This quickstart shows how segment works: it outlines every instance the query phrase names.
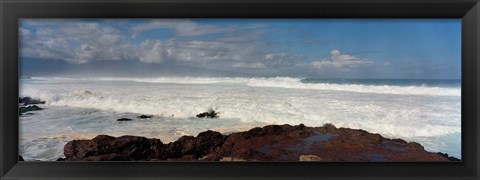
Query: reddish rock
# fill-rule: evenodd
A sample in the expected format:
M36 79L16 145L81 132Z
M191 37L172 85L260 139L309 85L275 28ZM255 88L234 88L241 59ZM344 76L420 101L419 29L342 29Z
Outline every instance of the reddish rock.
M225 136L218 132L210 131L211 130L200 133L197 137L189 136L184 136L180 138L176 141L168 144L161 150L161 154L158 157L158 159L179 158L186 155L191 155L195 158L199 158L215 150L223 144Z
M186 160L197 159L202 156L215 150L223 144L224 136L220 133L212 131L207 131L199 134L196 138L192 136L183 136L178 140L168 144L163 144L159 139L148 139L143 137L133 136L124 136L116 138L111 136L104 135L100 135L90 140L75 140L66 144L64 148L64 154L67 161L75 161L79 160L86 161L115 161L138 160L162 160L171 159Z
M76 160L148 160L157 161L161 160L174 161L232 161L236 160L257 161L290 161L307 160L364 162L369 161L443 161L456 160L445 154L427 152L420 144L399 139L387 139L378 134L369 133L363 130L357 130L345 128L337 128L330 124L319 127L307 127L302 124L297 126L285 125L271 125L260 128L254 128L248 131L231 134L227 136L213 131L207 131L200 133L197 137L189 136L183 136L176 141L168 144L163 144L160 140L131 136L124 136L117 138L109 136L101 135L91 140L75 140L68 143L64 150L67 161Z
M131 136L122 136L117 138L105 135L100 135L91 140L74 140L66 144L64 148L64 153L67 161L85 160L94 161L110 160L113 161L142 160L147 160L156 157L160 154L160 150L164 145L159 139L148 139L143 137Z

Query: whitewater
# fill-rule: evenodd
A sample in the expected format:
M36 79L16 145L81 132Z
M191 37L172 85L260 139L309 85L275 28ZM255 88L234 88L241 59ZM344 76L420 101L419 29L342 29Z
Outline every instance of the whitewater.
M45 109L30 115L19 116L20 135L19 153L27 160L55 160L63 156L63 145L74 139L88 139L100 134L106 134L114 136L133 135L158 138L164 142L171 142L184 135L195 135L209 129L228 134L270 124L286 124L297 125L301 123L310 126L320 126L326 123L331 123L338 127L361 129L390 138L399 138L420 143L427 151L443 152L461 159L461 86L441 86L425 84L411 85L347 83L324 82L320 81L307 82L302 78L281 77L261 78L230 78L174 77L140 78L103 77L93 78L34 77L21 77L20 82L20 97L28 96L46 101L45 105L38 105ZM220 113L218 119L198 119L194 115L212 109ZM155 115L150 119L135 119L142 114ZM127 122L119 122L115 120L126 117L135 120Z

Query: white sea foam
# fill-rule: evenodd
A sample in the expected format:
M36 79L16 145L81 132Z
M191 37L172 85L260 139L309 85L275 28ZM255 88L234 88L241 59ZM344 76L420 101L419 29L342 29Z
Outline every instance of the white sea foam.
M164 78L100 78L90 79L42 78L36 77L24 81L21 85L21 96L29 96L46 100L45 111L39 111L37 115L22 117L24 137L43 137L54 134L89 133L132 134L158 138L169 141L186 134L194 135L202 130L215 128L224 132L243 130L253 127L268 124L304 124L310 126L320 126L326 123L332 123L337 126L362 129L375 133L379 133L387 137L400 138L425 144L427 150L437 151L448 150L459 158L460 148L456 142L460 142L460 89L450 88L353 85L325 84L302 84L298 78L185 78L178 77ZM116 123L115 118L133 114L152 114L162 118L152 121L135 122L134 126ZM206 111L209 107L221 112L219 122L194 119L195 114ZM444 144L438 143L444 140L449 141ZM35 132L29 132L28 128Z
M66 81L70 80L87 81L123 81L147 83L161 83L184 84L246 84L247 86L258 87L286 88L297 89L325 90L336 91L342 91L366 93L391 94L421 95L454 96L461 96L461 89L452 87L440 87L418 86L403 86L381 85L342 84L328 83L302 83L300 78L283 77L261 78L246 78L224 77L215 78L197 77L168 77L146 78L132 78L110 77L88 78L75 78L53 77L32 77L30 79L48 81Z

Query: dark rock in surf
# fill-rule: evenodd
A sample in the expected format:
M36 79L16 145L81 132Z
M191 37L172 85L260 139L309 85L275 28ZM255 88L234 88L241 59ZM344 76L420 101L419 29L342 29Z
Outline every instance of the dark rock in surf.
M196 117L201 118L216 118L220 117L217 115L220 113L213 111L215 110L209 110L208 112L204 112L196 115Z
M144 119L151 118L154 116L150 115L141 115L136 118Z
M117 121L132 121L132 119L126 118L121 118L117 119Z
M23 157L19 155L18 160L19 161L25 161Z
M35 105L30 105L32 106L23 107L19 107L19 115L24 115L22 114L30 111L38 111L44 109L42 108L41 108Z
M19 103L22 103L23 105L38 104L45 104L45 101L39 100L41 99L36 99L29 97L20 97L19 99Z

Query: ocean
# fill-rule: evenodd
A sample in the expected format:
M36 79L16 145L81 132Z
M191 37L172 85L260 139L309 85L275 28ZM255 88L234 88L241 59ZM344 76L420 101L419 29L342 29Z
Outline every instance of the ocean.
M286 124L297 125L301 123L310 126L321 126L326 123L331 123L338 127L361 129L390 138L399 138L420 143L427 151L447 153L461 159L461 80L415 79L334 79L279 77L260 78L196 77L121 78L116 77L80 78L50 77L20 77L20 97L28 96L45 100L46 104L40 105L44 110L31 112L34 114L20 116L19 121L20 134L19 153L27 160L36 160L51 161L63 156L63 145L74 139L88 139L100 134L116 136L127 135L134 135L160 139L165 143L173 141L184 135L195 135L206 130L213 130L228 134L270 124ZM219 112L219 119L202 119L194 116L210 109ZM136 119L141 114L155 115L149 119ZM117 118L130 118L134 121L118 122Z

